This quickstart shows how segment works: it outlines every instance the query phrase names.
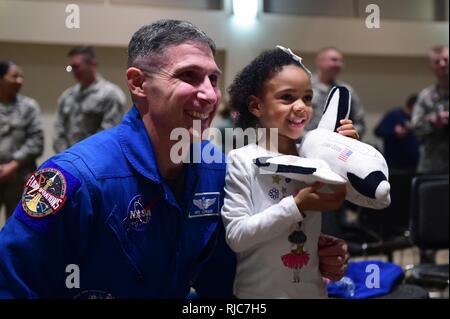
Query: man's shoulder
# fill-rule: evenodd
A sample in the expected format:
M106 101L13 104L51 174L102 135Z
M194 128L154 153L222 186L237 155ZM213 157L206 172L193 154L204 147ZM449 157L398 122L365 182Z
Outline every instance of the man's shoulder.
M59 98L59 101L61 101L66 99L75 94L76 91L78 91L79 84L75 84L75 85L69 87L63 91Z
M19 104L23 107L27 109L27 111L40 111L39 105L36 100L30 97L22 95L18 95Z
M328 95L328 94L331 89L331 86L325 84L320 81L319 80L316 75L313 75L311 78L311 85L313 90L316 96L317 95L323 96Z
M389 116L404 116L405 113L404 112L402 107L399 106L394 108L386 114Z
M117 85L103 78L102 78L100 83L101 87L101 91L102 95L106 98L113 98L118 99L121 103L125 103L125 95L122 89Z
M122 90L119 86L114 83L103 78L101 80L101 84L103 88L115 91L118 91L123 92Z
M418 100L431 99L432 95L435 94L436 90L436 85L434 84L432 84L421 90L418 95Z
M356 91L352 85L347 82L339 80L340 81L336 81L336 85L338 86L342 86L346 88L347 88L353 95Z
M64 151L53 156L48 159L38 168L37 172L50 168L51 169L58 169L58 170L62 169L64 172L64 176L68 175L74 179L78 181L78 182L86 177L83 173L86 169L84 165L80 165L82 159L77 154L73 154L66 151Z
M121 148L117 127L99 132L74 145L59 155L58 160L66 160L70 159L73 163L77 159L77 165L82 171L86 171L96 179L119 178L125 177L133 175Z

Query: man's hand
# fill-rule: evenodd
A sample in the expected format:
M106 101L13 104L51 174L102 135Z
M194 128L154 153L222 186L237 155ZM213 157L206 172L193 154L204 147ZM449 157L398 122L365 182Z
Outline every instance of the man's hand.
M443 111L439 112L439 117L443 126L447 126L448 125L449 115L449 111Z
M394 130L396 137L400 139L404 138L407 134L408 133L408 129L402 125L398 124L396 126L395 124Z
M348 247L344 240L334 237L329 235L321 234L319 238L318 246L319 264L319 269L323 277L330 279L332 281L338 281L344 276L348 263L350 257L348 253Z
M440 128L442 128L449 125L448 124L449 112L447 111L440 111L442 112L432 113L427 116L428 121L432 123L435 127Z
M16 172L20 165L18 161L14 160L7 163L3 164L0 165L0 182L4 182L11 178L14 173Z

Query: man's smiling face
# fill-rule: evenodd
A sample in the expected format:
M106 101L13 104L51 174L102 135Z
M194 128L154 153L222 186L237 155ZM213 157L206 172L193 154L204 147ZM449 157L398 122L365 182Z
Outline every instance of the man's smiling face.
M193 135L193 121L197 120L201 122L202 131L209 127L213 119L220 101L221 93L218 84L219 77L221 73L216 64L210 48L204 44L192 42L170 46L164 50L161 57L162 67L156 69L147 77L143 86L148 105L148 111L153 125L158 126L157 131L165 130L170 135L171 130L178 128L185 128Z

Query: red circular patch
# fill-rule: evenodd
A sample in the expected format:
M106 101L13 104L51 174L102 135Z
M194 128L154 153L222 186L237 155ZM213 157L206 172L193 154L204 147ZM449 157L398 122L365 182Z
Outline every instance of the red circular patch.
M37 171L32 174L25 183L24 190L22 197L22 207L27 214L32 217L41 218L58 212L63 206L66 199L66 180L63 174L59 170L52 168L44 168Z

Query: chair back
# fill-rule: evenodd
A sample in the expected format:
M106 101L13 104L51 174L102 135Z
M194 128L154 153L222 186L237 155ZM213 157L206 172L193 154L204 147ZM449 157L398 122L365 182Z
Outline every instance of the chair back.
M413 243L422 249L445 249L449 247L449 175L425 175L415 177L412 182L410 208L411 206L410 226L411 238Z

